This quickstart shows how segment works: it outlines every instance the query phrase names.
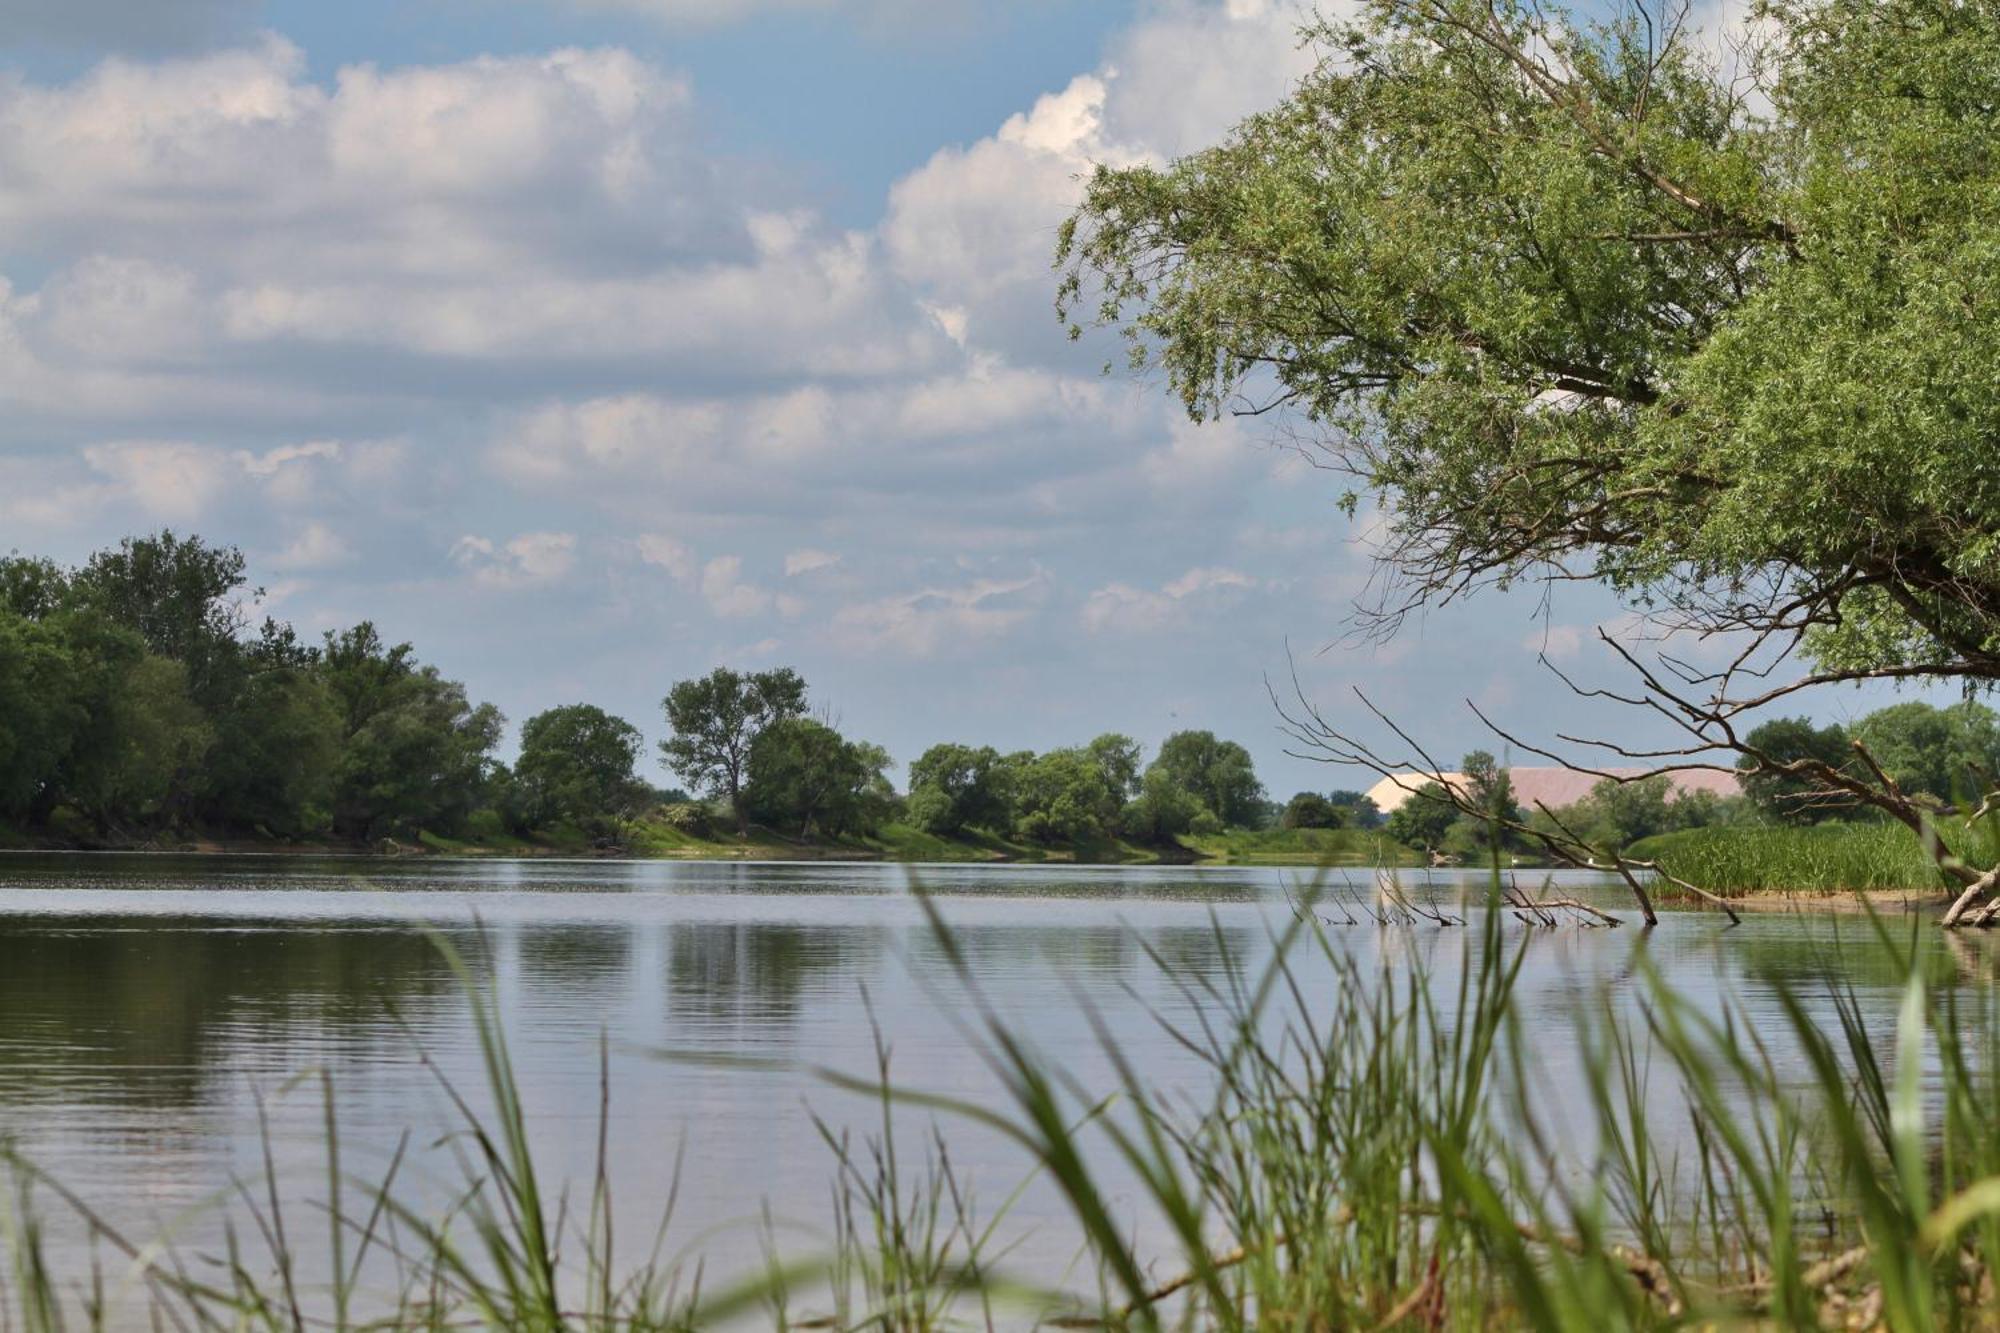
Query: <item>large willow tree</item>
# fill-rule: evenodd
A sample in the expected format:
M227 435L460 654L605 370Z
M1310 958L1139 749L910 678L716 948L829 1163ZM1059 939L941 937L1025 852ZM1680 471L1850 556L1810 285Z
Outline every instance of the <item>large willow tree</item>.
M1757 647L1802 655L1808 673L1789 682L1647 671L1645 699L1689 728L1689 745L1655 759L1692 767L1721 749L1750 766L1794 762L1746 751L1735 721L1772 696L1833 679L1900 677L2000 680L2000 5L1988 0L1780 0L1762 5L1733 45L1672 10L1632 11L1602 26L1506 0L1376 0L1358 23L1309 28L1321 63L1278 108L1243 123L1220 145L1165 166L1098 171L1059 241L1064 318L1119 326L1196 416L1281 407L1312 423L1311 440L1386 515L1388 595L1370 611L1384 629L1411 608L1529 576L1602 580L1694 632L1745 631ZM1864 753L1852 768L1799 773L1828 787L1867 786L1870 800L1934 838L1932 821L1869 771ZM1941 868L1964 892L1953 919L1999 885L1941 846Z

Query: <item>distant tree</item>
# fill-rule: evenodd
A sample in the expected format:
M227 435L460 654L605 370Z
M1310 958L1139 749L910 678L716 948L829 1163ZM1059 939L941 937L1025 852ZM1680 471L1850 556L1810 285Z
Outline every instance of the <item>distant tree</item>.
M318 666L292 664L282 654L255 667L237 693L234 705L215 719L216 742L209 752L202 787L202 804L223 826L297 838L323 829L328 822L343 739L341 712Z
M713 797L727 797L740 834L748 831L749 813L742 796L751 746L767 727L780 720L801 717L805 710L806 684L791 668L744 674L722 666L705 677L677 682L662 703L672 735L659 745L668 765L691 785Z
M1349 790L1338 790L1328 794L1328 799L1336 808L1345 812L1343 822L1353 827L1365 829L1371 829L1381 826L1384 817L1374 800L1365 793Z
M1853 735L1906 793L1924 793L1948 803L1963 793L1985 791L2000 774L2000 714L1975 700L1941 708L1922 701L1899 703L1871 713L1854 726Z
M1299 792L1285 805L1280 821L1282 827L1289 829L1329 829L1341 827L1343 813L1328 797L1312 792Z
M848 741L830 726L810 718L779 717L761 730L751 745L746 763L745 806L761 822L805 837L869 832L880 824L891 790L885 771L891 760L880 746Z
M600 831L616 819L634 813L649 791L635 777L635 766L643 737L633 725L588 703L549 708L523 725L520 755L512 771L515 805L531 828L566 822L587 830Z
M348 631L327 634L320 668L342 718L343 737L332 802L333 831L346 838L365 839L395 832L455 831L485 795L491 752L498 743L505 719L492 705L472 705L463 686L416 662L410 644L386 645L372 623L364 622Z
M1183 835L1206 835L1221 831L1221 821L1195 796L1171 777L1167 771L1156 764L1148 768L1142 780L1140 792L1125 808L1121 815L1121 825L1127 836L1138 842L1157 845L1169 844Z
M1476 814L1464 815L1454 845L1461 850L1488 852L1508 845L1509 839L1501 823L1518 823L1522 817L1514 792L1510 773L1488 752L1479 749L1466 755L1460 764L1465 780L1467 803Z
M1099 767L1107 786L1121 804L1140 790L1142 750L1138 742L1127 736L1117 733L1106 733L1095 738L1086 746L1086 750Z
M108 747L108 760L95 765L68 792L107 832L124 821L148 828L178 822L185 812L200 764L214 738L205 716L188 694L188 674L182 663L148 653L134 662L124 674L103 723L115 743Z
M138 635L90 609L64 609L43 623L63 644L65 679L54 694L69 723L61 760L42 788L30 821L43 822L60 805L69 805L94 822L101 834L119 826L136 827L143 822L141 811L120 808L118 802L128 796L144 796L143 783L134 781L134 767L146 765L145 747L125 733L134 718L134 678L152 658ZM135 693L182 716L178 702L156 677Z
M231 701L241 663L240 635L248 625L246 586L246 562L240 550L231 546L211 546L198 536L182 538L167 529L153 535L124 539L117 548L95 553L69 582L69 598L138 633L151 651L185 666L188 690L196 701L215 712Z
M991 747L973 747L947 743L932 746L910 765L909 818L915 828L948 837L972 828L1007 830L1011 821L1007 770L999 753Z
M40 620L52 615L68 602L71 578L59 565L45 558L27 557L15 553L0 559L0 610L28 620Z
M1807 824L1826 819L1848 817L1857 812L1854 803L1843 795L1817 792L1808 782L1781 774L1759 770L1758 763L1746 754L1739 762L1739 772L1746 797L1767 817L1789 824ZM1771 719L1751 730L1744 740L1749 747L1779 763L1814 758L1838 769L1848 767L1855 759L1845 731L1838 723L1816 729L1807 717Z
M88 717L77 657L62 628L0 609L0 818L32 821L53 803L60 778L78 734Z
M1447 832L1458 818L1458 812L1444 788L1436 782L1427 782L1413 791L1389 814L1385 823L1386 836L1397 842L1416 849L1435 849L1444 846Z
M1102 763L1086 748L1064 748L1043 753L1015 769L1013 777L1015 832L1025 839L1046 844L1092 841L1111 836L1116 830L1122 802L1105 777Z
M1226 826L1250 826L1256 821L1264 789L1255 775L1250 755L1239 743L1218 740L1211 732L1190 730L1171 734L1162 744L1154 765L1204 804Z

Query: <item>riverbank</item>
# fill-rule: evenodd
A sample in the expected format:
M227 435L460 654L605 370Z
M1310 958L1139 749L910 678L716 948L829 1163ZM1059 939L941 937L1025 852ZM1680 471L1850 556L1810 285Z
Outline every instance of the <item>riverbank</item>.
M746 837L716 830L700 836L657 820L627 821L613 839L593 839L573 830L525 837L495 830L450 837L424 832L413 838L385 838L368 844L336 839L286 840L250 837L167 836L144 839L86 840L40 836L0 826L0 850L47 851L76 850L287 855L378 855L388 857L626 857L646 859L1144 865L1215 863L1311 866L1418 866L1422 857L1373 831L1348 829L1236 830L1201 837L1187 836L1165 845L1116 840L1052 845L1009 839L974 829L949 838L893 822L871 835L827 840L799 840L756 826Z

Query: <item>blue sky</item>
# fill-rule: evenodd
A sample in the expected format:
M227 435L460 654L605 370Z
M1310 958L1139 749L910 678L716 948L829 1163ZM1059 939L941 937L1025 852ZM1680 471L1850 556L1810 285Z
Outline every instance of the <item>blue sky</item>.
M1486 739L1459 702L1474 697L1531 735L1575 718L1534 662L1539 647L1587 671L1589 630L1619 609L1590 591L1488 597L1435 615L1381 648L1332 647L1369 571L1364 531L1338 514L1334 482L1279 445L1269 422L1189 423L1154 384L1100 373L1108 348L1066 341L1051 313L1051 236L1091 164L1166 160L1279 98L1305 68L1294 9L1271 0L929 0L180 0L0 0L0 257L0 545L75 560L125 534L169 525L244 547L274 613L313 633L370 616L518 721L559 702L596 701L657 736L665 687L717 664L796 664L843 727L908 760L938 739L1037 749L1120 729L1150 744L1178 727L1208 727L1249 744L1273 791L1367 785L1365 776L1286 759L1263 681L1297 653L1306 687L1338 717L1358 684L1450 758Z

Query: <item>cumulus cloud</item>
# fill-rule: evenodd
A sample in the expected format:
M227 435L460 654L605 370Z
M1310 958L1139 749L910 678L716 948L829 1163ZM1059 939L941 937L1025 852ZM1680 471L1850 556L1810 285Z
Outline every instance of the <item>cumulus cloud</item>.
M806 548L792 551L785 556L783 568L787 578L796 577L834 566L841 560L839 555L818 549Z
M1590 632L1589 627L1565 624L1543 624L1522 638L1521 645L1525 650L1545 656L1554 662L1574 659L1580 654L1586 633Z
M148 516L165 521L185 523L199 518L228 484L229 462L219 450L195 444L169 441L129 441L92 445L82 451L89 467L105 479L116 494L128 500Z
M953 348L943 329L883 271L870 236L828 226L809 212L761 209L694 145L689 81L620 49L594 49L403 67L345 66L326 87L308 77L302 51L275 36L245 48L161 61L109 60L69 83L0 82L0 244L48 274L33 291L0 285L0 389L53 415L119 405L134 416L199 404L210 413L310 416L357 397L356 355L450 362L435 394L561 386L624 365L639 379L669 373L692 383L751 366L764 378L896 373L934 363ZM801 385L765 433L790 445L813 435L815 404Z
M773 595L767 590L742 578L742 558L732 555L713 558L702 566L699 585L702 596L716 615L726 618L745 618L761 614L770 608Z
M343 563L352 559L354 554L350 545L326 523L315 520L307 523L287 545L270 561L276 568L287 570L316 570Z
M1103 63L1006 120L993 135L969 145L944 148L893 188L882 233L891 265L940 309L952 310L971 337L1019 356L1058 356L1048 304L1049 266L1057 226L1081 198L1082 182L1095 167L1159 162L1212 141L1245 115L1275 103L1318 57L1297 42L1304 11L1289 4L1236 0L1222 6L1182 2L1165 4L1117 38Z
M1117 581L1096 589L1085 602L1080 616L1085 627L1093 633L1117 632L1148 633L1176 626L1187 627L1191 616L1216 607L1227 593L1254 588L1259 581L1239 571L1220 567L1195 568L1153 591Z
M935 587L848 605L838 609L831 624L835 641L851 651L871 655L887 652L929 657L948 647L964 647L991 642L1022 625L1037 609L1048 586L1047 575L1038 573L1018 579L983 579L959 586Z
M664 534L644 533L637 537L635 544L641 559L645 563L665 570L676 582L687 584L694 580L697 566L694 551L684 543Z
M498 588L519 588L550 584L565 578L575 566L577 539L573 534L557 532L532 532L517 536L501 544L477 535L464 535L452 546L451 558L483 585Z

